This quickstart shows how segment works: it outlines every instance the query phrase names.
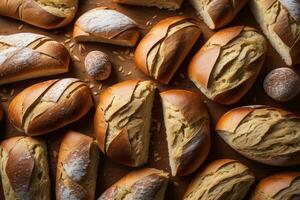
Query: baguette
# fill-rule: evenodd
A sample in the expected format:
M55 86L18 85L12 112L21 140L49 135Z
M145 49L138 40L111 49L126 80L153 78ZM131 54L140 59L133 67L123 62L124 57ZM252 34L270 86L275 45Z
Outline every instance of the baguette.
M114 85L102 92L99 97L99 104L95 115L94 124L96 137L101 151L114 161L128 166L135 167L140 166L146 163L148 159L148 154L150 135L149 131L151 123L151 113L155 90L155 86L151 81L129 80Z
M247 193L250 187L254 182L255 178L252 172L244 165L238 161L227 159L219 159L221 160L216 160L211 163L201 171L191 183L188 188L184 196L183 200L219 200L223 199L242 200Z
M162 99L164 119L166 130L169 155L169 161L173 177L174 176L181 176L190 174L196 170L205 160L209 154L211 138L210 137L210 122L208 113L206 108L200 95L196 94L196 93L184 90L168 90L160 94Z
M163 9L176 10L180 8L183 1L184 0L114 0L112 1L118 3L122 4L137 5L142 6L153 7L157 7L161 9Z
M28 200L26 199L35 200L51 200L50 191L50 182L48 165L47 156L47 149L45 143L37 139L29 137L19 136L21 137L14 137L4 140L1 144L1 149L0 147L1 155L1 164L0 169L4 194L6 200L17 200L21 199Z
M211 1L203 0L188 0L191 4L197 11L201 16L204 21L210 29L217 29L222 27L225 26L231 22L238 13L248 1L249 0L209 0Z
M76 41L82 41L99 42L112 44L117 45L133 47L136 43L139 37L139 31L137 31L137 24L134 20L123 14L115 10L104 7L98 7L88 11L79 17L75 24L73 32L73 36Z
M56 200L84 199L85 200L94 200L97 176L97 172L99 159L99 154L97 145L94 139L90 137L73 131L67 132L62 141L60 147L57 166L56 187Z
M252 12L256 20L267 37L272 45L284 60L286 64L290 66L295 64L300 63L300 2L297 0L251 0L251 6Z
M161 21L152 28L149 32L141 41L138 45L135 52L135 62L141 71L147 75L165 84L169 82L176 71L182 63L185 58L200 35L202 30L197 26L195 21L189 18L180 16L176 16L165 19Z
M27 1L21 0L4 0L0 2L0 15L2 15L17 19L35 26L46 29L54 29L59 28L66 25L70 23L74 17L77 11L78 5L78 0L25 0Z
M238 102L248 91L252 86L256 79L263 65L267 49L267 44L265 38L255 29L245 26L238 26L234 27L228 28L219 31L213 35L201 49L195 54L190 63L188 69L188 76L200 90L204 93L206 97L221 104L229 105Z
M17 95L11 102L8 109L8 118L14 127L28 135L32 136L44 134L58 129L78 120L88 112L93 106L93 97L89 88L82 82L79 79L71 78L51 80L30 86Z
M288 166L300 164L300 118L289 112L280 109L267 106L247 106L241 107L232 110L223 115L218 121L215 129L228 145L241 154L249 159L269 165L278 166Z
M252 195L251 200L295 200L300 199L300 173L298 172L284 172L286 173L281 173L277 174L267 177L261 181L260 181Z
M66 48L61 44L46 36L37 34L29 33L16 33L18 34L4 35L0 35L0 85L33 78L54 75L62 73L68 72L70 56Z
M163 171L152 168L146 168L141 170L131 172L122 178L104 192L98 199L99 200L125 199L132 200L163 200L165 191L167 187L168 181L168 174Z

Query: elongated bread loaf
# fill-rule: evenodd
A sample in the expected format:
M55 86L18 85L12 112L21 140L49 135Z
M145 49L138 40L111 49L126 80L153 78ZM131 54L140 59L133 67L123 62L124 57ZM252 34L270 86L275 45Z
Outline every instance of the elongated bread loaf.
M141 71L142 71L147 75L165 84L169 82L176 71L182 63L184 59L187 55L197 40L201 33L200 29L197 25L195 21L189 18L180 16L176 16L165 19L161 21L152 28L141 41L138 45L135 52L135 62Z
M249 168L238 161L227 159L222 159L220 160L216 160L211 163L198 174L188 187L183 199L186 200L219 200L224 199L239 200L243 200L250 187L254 182L255 178L253 174L249 169Z
M26 199L35 200L51 200L50 189L50 182L48 165L47 156L47 149L45 143L37 139L29 137L21 137L14 137L4 140L1 144L0 152L1 150L1 156L0 169L4 194L6 200L17 200L21 199L28 200Z
M115 10L104 7L99 7L88 11L79 17L75 24L73 32L73 36L76 41L86 41L107 43L124 46L135 46L136 43L139 37L139 31L137 31L137 24L134 20L123 14Z
M210 119L206 108L200 95L196 93L184 90L168 90L160 94L163 105L164 121L166 129L167 138L169 155L169 161L172 173L173 176L180 175L186 175L195 171L205 160L209 154L210 146Z
M203 0L189 0L189 1L202 17L204 21L210 29L217 29L222 27L230 23L238 13L241 9L247 2L249 0L209 0L211 1Z
M90 137L73 131L68 131L64 137L61 143L58 159L57 165L56 188L56 200L71 200L75 199L90 200L94 200L97 176L98 165L99 159L99 151L96 143L94 139Z
M17 19L33 25L41 28L48 29L53 29L62 27L71 22L75 15L77 11L78 4L78 0L19 0L0 0L0 15L2 15Z
M122 178L117 182L105 191L98 199L99 200L127 199L130 200L163 200L165 191L167 187L168 181L168 174L163 171L152 168L147 168L140 170L131 172Z
M69 63L70 57L68 52L66 48L61 44L46 36L37 34L29 33L16 33L18 34L6 35L0 35L0 85L28 79L33 78L52 75L63 73L67 72L69 68Z
M219 120L216 126L216 130L220 136L224 139L225 142L238 152L250 159L269 165L279 166L300 165L300 118L289 112L276 108L265 106L247 106L245 107L240 107L232 110L223 115Z
M300 1L296 0L250 0L251 4L252 12L264 33L267 37L272 45L284 60L287 65L292 65L300 63Z
M164 9L175 10L180 8L183 1L184 0L113 0L114 2L124 4L135 5L151 7L157 7L161 9L166 8Z
M300 173L298 172L284 172L286 173L281 173L277 174L267 177L261 181L260 181L252 195L251 200L295 200L300 199Z
M237 26L235 27L227 28L219 31L213 35L201 49L195 54L190 63L188 69L188 76L201 91L210 99L219 103L228 105L238 102L248 91L252 86L256 79L263 65L267 49L267 44L265 38L255 29L244 26Z
M94 122L95 132L98 144L103 153L116 162L129 166L135 167L140 166L146 163L148 159L148 154L150 135L149 131L151 123L151 113L155 90L155 86L151 81L129 80L114 85L103 91L99 97L99 104L95 116Z
M24 132L28 135L39 135L53 131L73 122L76 121L86 114L93 106L93 98L90 90L87 85L86 85L78 79L72 78L61 79L51 80L36 84L29 87L24 90L15 97L9 105L8 112L9 119L13 126L20 131Z

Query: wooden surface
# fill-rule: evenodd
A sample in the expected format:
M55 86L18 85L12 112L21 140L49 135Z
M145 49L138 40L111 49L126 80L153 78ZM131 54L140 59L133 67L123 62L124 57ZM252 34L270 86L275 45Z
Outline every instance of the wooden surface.
M88 84L95 85L93 91L98 93L100 84L104 88L120 81L136 77L142 78L146 78L136 67L129 52L134 52L134 49L102 44L90 43L85 43L87 50L81 54L78 50L78 45L76 44L74 50L74 54L81 58L82 62L73 62L70 67L70 72L63 75L35 79L28 81L24 81L0 87L0 95L8 98L8 101L1 103L7 112L7 107L11 98L10 93L13 89L16 94L23 89L35 83L45 80L64 77L76 77L88 81ZM268 55L264 66L254 86L244 98L237 104L230 106L224 106L205 100L210 112L212 124L212 131L217 120L223 113L232 108L244 105L259 104L265 104L284 108L300 114L300 110L299 97L288 103L280 104L272 100L265 95L262 86L262 82L267 72L274 68L285 66L279 55L269 46ZM76 18L84 12L99 5L114 8L123 12L137 21L140 25L141 31L145 34L152 25L165 18L169 16L180 15L184 15L198 18L195 12L187 2L184 3L181 10L174 12L152 8L116 5L109 0L80 0L79 10ZM300 166L290 167L273 167L260 164L249 160L241 156L235 152L227 145L222 140L213 130L212 133L212 146L209 157L204 165L213 160L221 158L231 158L239 160L250 168L254 173L258 181L267 176L277 172L288 171L300 171ZM93 123L94 109L79 121L62 129L41 137L47 141L52 184L52 199L54 199L55 173L57 154L60 141L64 133L68 130L73 130L86 134L93 135ZM84 71L83 61L86 54L93 50L101 50L107 53L113 62L114 66L112 74L108 80L101 82L90 81ZM48 35L61 42L66 40L65 34L72 34L72 24L64 28L57 30L46 31L18 21L0 16L0 34L8 34L20 32L30 32ZM128 172L135 169L115 164L101 154L96 193L97 198L102 192ZM163 126L159 131L152 131L149 160L146 166L165 170L169 172L168 157L165 130ZM187 64L194 54L213 33L201 21L201 26L203 33L184 63L179 69L168 86L158 86L161 91L166 89L175 88L182 88L200 92L186 77ZM180 200L190 180L195 175L193 174L185 177L172 177L165 196L166 200ZM246 25L258 27L247 5L229 26L238 25ZM14 136L23 134L12 128L6 118L6 123L2 122L2 126L0 130L1 140ZM154 106L153 115L158 122L163 124L162 117L162 111L159 97L157 94ZM117 71L121 65L125 72ZM123 59L117 58L120 55L127 60L122 62ZM128 72L132 72L132 75L128 76ZM97 105L97 96L94 97ZM154 158L159 156L161 160ZM157 127L154 122L153 127ZM147 22L151 25L146 26ZM0 199L4 199L3 195Z

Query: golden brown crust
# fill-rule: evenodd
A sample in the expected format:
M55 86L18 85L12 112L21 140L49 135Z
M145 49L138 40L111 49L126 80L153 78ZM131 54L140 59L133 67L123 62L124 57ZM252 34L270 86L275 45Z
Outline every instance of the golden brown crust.
M183 1L184 0L113 0L114 2L123 4L134 5L144 6L151 7L157 7L161 9L163 8L173 10L179 9L180 8Z

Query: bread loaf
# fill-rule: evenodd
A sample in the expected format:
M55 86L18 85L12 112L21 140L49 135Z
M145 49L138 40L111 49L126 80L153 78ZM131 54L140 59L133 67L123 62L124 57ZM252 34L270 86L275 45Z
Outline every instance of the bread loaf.
M222 27L225 26L230 23L242 8L247 2L249 0L209 0L211 1L203 0L188 0L201 16L204 21L210 29L217 29Z
M1 144L1 149L0 147L1 155L1 164L0 169L1 175L4 194L6 200L29 200L51 200L50 189L50 182L48 165L47 158L47 149L45 143L39 140L29 137L25 137L21 136L19 137L14 137L4 140Z
M148 152L150 136L151 114L152 106L154 98L155 88L154 84L150 81L129 80L114 85L102 92L99 97L99 104L95 116L94 122L95 132L98 144L103 153L116 162L129 166L135 167L140 166L146 163L148 159Z
M210 99L219 103L228 105L235 103L241 99L248 91L252 86L262 66L266 55L267 45L265 38L255 29L244 26L237 26L235 27L227 28L219 31L213 35L201 49L195 54L190 63L188 69L188 76L201 91Z
M104 192L98 199L99 200L125 199L132 200L163 200L165 191L167 187L168 181L168 174L163 171L152 168L146 168L140 170L131 172L122 178Z
M27 1L21 0L5 0L0 2L0 15L2 15L17 19L33 25L41 28L48 29L53 29L62 27L71 22L75 15L77 11L78 4L78 0L25 0Z
M94 200L97 176L98 163L99 159L99 154L97 145L94 139L90 137L73 131L68 131L64 137L61 143L58 159L57 165L56 188L56 200L71 200L75 199L90 200Z
M287 65L292 65L300 63L300 2L297 0L251 0L251 4L252 12L264 33L267 37L272 45L284 60Z
M29 33L16 33L18 34L4 35L0 35L0 85L28 79L33 78L52 75L63 73L67 72L69 67L69 61L70 57L68 52L66 48L61 44L46 36L37 34Z
M206 108L200 95L196 94L196 93L184 90L168 90L160 94L162 99L164 119L168 145L169 157L169 161L172 173L173 176L180 175L186 175L193 172L204 162L208 155L210 148L210 133L209 116Z
M168 18L161 21L153 27L141 41L137 47L135 54L135 61L138 67L147 75L165 84L167 84L170 80L185 58L200 35L201 31L197 25L195 21L186 17L179 16Z
M284 173L276 174L268 177L262 180L257 186L251 198L251 200L295 200L300 199L300 173L298 172L286 172Z
M76 41L83 41L98 42L107 43L124 46L134 47L139 37L139 31L137 31L137 24L134 20L123 14L115 10L104 7L99 7L88 11L78 18L75 24L73 32L73 36Z
M216 160L211 163L198 174L188 187L183 199L186 200L219 200L223 199L238 200L242 200L245 196L253 182L254 182L255 178L249 168L242 164L238 161L227 159L222 159L220 160Z
M282 166L296 165L300 163L300 118L289 112L276 108L265 106L247 106L234 109L223 115L219 120L216 126L216 130L218 133L225 141L229 145L238 152L250 159L269 165Z
M166 8L164 9L175 10L180 8L183 1L184 0L113 0L114 2L124 4L135 5L151 7L157 7L161 9Z
M72 78L67 78L63 79L50 80L30 86L17 95L11 102L8 109L8 116L10 121L19 131L24 132L28 135L39 135L53 131L73 122L78 120L88 112L93 106L93 98L90 89L82 82L78 79Z

